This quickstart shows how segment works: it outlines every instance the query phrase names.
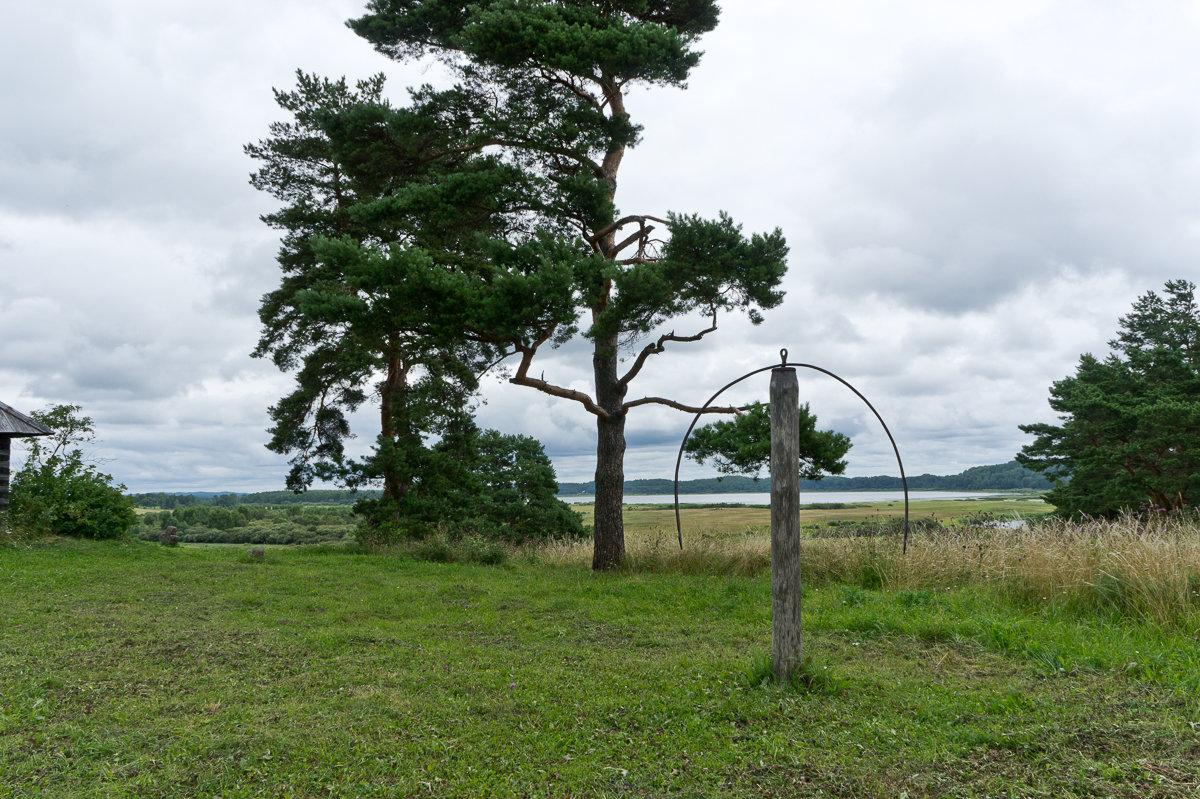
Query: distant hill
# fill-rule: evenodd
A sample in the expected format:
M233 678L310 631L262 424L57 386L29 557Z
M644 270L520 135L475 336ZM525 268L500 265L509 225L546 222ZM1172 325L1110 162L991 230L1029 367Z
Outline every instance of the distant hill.
M941 476L926 474L908 477L909 490L975 491L980 490L1046 490L1051 486L1043 475L1024 468L1014 460L1004 464L974 467L955 475ZM770 490L770 478L755 479L741 476L731 476L720 479L714 478L680 481L680 492L688 494L766 492ZM899 476L848 477L832 476L818 481L801 481L800 490L808 491L900 490L904 486ZM671 494L675 488L671 479L639 479L625 482L625 493L631 495ZM559 495L564 496L585 496L594 494L594 482L559 483Z
M132 494L137 507L171 509L193 505L211 505L229 507L241 504L284 505L352 505L360 499L380 497L381 491L366 490L355 493L333 490L314 490L299 494L283 491L249 493L211 492ZM974 467L952 476L921 475L908 478L909 490L975 491L980 490L1046 490L1050 484L1041 474L1029 471L1013 461L1004 464ZM770 478L755 479L741 476L680 481L680 493L688 494L743 493L769 492ZM903 487L900 478L891 476L857 477L852 478L832 476L818 481L801 481L801 491L899 490ZM674 485L671 479L639 479L625 482L625 493L635 496L672 494ZM564 496L589 496L594 494L594 482L559 483L559 495Z

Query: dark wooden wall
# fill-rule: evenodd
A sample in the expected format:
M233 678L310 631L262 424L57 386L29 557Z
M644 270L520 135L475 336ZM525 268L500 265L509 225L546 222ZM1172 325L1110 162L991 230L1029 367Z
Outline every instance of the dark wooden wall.
M4 436L0 436L0 510L8 509L9 501L10 459L10 452L11 438Z

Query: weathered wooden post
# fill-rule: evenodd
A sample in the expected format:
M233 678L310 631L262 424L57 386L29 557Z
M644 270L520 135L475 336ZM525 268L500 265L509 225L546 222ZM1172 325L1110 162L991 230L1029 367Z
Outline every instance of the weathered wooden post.
M52 435L53 431L0 401L0 512L7 511L9 504L10 455L11 438Z
M771 432L770 478L771 482L772 668L777 679L786 680L801 662L801 592L799 506L799 447L798 382L795 368L780 365L772 370L770 386Z
M772 670L779 680L788 680L801 663L801 542L799 516L799 403L796 367L814 370L837 380L864 402L878 420L893 447L904 488L904 551L907 551L909 503L908 484L895 440L880 414L855 387L829 370L811 364L788 362L788 350L780 349L781 364L756 369L728 383L710 397L695 415L679 447L674 474L674 509L679 547L683 549L679 491L680 468L688 439L701 417L725 391L754 376L770 370L771 443L770 464L771 492L772 614Z

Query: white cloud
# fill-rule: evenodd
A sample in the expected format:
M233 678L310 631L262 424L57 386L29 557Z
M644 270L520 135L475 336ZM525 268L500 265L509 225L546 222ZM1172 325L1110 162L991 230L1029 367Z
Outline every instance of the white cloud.
M891 5L858 0L822 5L748 0L727 6L687 91L635 92L629 107L646 126L644 143L626 157L619 201L629 211L729 212L751 232L782 227L792 248L787 299L759 328L730 317L715 336L656 357L633 386L633 395L665 395L697 404L730 379L776 360L780 349L846 377L874 403L896 435L910 473L944 472L1007 459L1025 442L1015 425L1051 418L1045 392L1086 351L1101 352L1134 298L1169 278L1193 276L1200 251L1200 110L1193 101L1200 12L1191 6L1046 0L975 4L936 0ZM294 69L358 78L384 70L397 97L403 86L439 78L437 69L391 65L341 24L362 11L359 0L184 4L126 0L8 4L0 12L0 108L0 399L28 411L56 401L78 403L97 420L101 455L118 478L138 489L280 488L287 460L265 450L266 408L288 390L289 377L247 356L258 338L257 303L277 282L275 235L256 219L272 205L246 184L253 165L241 151L279 117L269 90L292 86ZM577 405L503 383L489 383L479 423L542 438L565 479L591 479L595 421ZM851 474L893 472L891 448L862 403L834 381L814 375L801 384L822 424L855 434ZM650 406L630 413L628 475L668 476L688 415ZM587 388L592 372L586 346L577 342L541 357L534 368L556 383ZM765 397L765 380L730 393L732 402Z

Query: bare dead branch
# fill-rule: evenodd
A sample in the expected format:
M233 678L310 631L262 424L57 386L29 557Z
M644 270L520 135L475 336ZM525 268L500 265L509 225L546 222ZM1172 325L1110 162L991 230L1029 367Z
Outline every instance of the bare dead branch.
M678 342L682 343L695 342L700 340L717 329L717 310L714 306L710 308L711 322L709 327L691 336L679 336L672 332L659 337L657 341L645 346L640 353L628 372L618 381L619 385L626 386L634 379L641 370L650 356L664 352L667 342Z
M609 418L609 414L602 408L586 393L551 384L542 379L530 377L528 372L538 348L550 338L555 328L551 328L531 345L521 346L515 350L521 354L521 361L514 376L508 381L514 384L531 387L550 395L579 402L591 413L602 418Z
M670 224L667 220L657 217L649 215L631 215L622 218L612 223L594 234L588 238L588 242L595 242L629 224L636 222L643 225L648 222L656 222L665 225Z
M637 242L643 242L639 247L639 253L643 253L646 238L650 232L654 230L655 226L645 226L643 222L643 227L636 233L632 234L610 250L609 257L614 257L630 245Z
M662 397L645 397L626 403L621 407L625 411L637 406L651 404L658 404L667 406L675 409L694 414L711 414L716 413L737 414L746 410L749 406L726 406L702 408L688 405Z

